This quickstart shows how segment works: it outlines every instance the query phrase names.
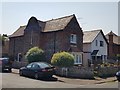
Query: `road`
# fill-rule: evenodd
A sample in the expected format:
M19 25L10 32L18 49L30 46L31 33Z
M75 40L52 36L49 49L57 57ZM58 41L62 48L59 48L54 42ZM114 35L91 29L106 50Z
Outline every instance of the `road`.
M30 78L26 77L22 77L17 74L11 73L0 73L1 76L2 74L2 88L118 88L118 84L117 80L116 82L111 82L100 84L95 84L85 85L81 85L77 84L77 85L73 83L72 84L68 83L66 83L56 78L52 78L51 80L37 80Z

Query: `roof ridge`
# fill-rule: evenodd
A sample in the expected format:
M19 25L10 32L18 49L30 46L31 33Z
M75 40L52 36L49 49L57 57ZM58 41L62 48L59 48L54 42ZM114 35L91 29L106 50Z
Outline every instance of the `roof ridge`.
M45 22L54 21L52 20L57 20L70 17L74 16L76 14L72 14L74 15L65 16L58 18L53 19L45 21Z
M28 26L27 25L23 25L18 28L24 27Z
M105 35L107 35L114 34L112 35L119 36L117 34L112 31L111 31Z
M90 32L101 31L103 29L96 29L96 30L84 31L85 32Z

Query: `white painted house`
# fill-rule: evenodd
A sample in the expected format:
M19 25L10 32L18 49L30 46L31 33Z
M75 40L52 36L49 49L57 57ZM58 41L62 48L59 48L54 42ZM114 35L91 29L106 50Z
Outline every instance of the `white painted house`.
M85 31L83 37L83 53L84 51L83 59L86 65L93 63L91 64L96 64L105 62L107 59L107 54L108 56L107 51L108 43L106 38L105 37L104 32L103 34L102 30L95 30L91 31Z

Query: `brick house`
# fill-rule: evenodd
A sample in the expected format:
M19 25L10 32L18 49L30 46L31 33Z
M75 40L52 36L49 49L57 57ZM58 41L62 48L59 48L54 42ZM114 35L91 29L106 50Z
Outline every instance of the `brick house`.
M117 35L111 31L111 33L110 31L107 35L106 33L106 37L109 43L108 48L108 58L111 59L116 59L117 54L120 54L120 36Z
M42 21L38 20L34 17L32 17L29 19L28 24L24 26L20 26L17 31L16 31L9 37L10 41L10 50L9 50L11 55L14 56L15 60L19 62L24 62L25 60L25 55L28 50L29 49L35 46L36 46L44 50L45 51L46 59L49 63L51 59L51 58L54 53L62 51L66 51L72 53L75 57L75 64L82 64L82 60L83 42L83 33L81 28L78 23L76 18L75 15L69 15L71 16L67 16L59 18L46 21Z

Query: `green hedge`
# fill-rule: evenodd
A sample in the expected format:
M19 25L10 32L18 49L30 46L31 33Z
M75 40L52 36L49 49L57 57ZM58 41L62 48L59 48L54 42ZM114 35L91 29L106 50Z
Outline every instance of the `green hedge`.
M29 49L27 53L26 52L26 56L25 56L29 63L34 62L44 61L45 59L44 55L44 51L41 49L37 47L32 47L34 48Z
M74 59L73 55L67 52L58 52L60 53L55 53L52 58L51 61L52 64L59 67L70 67L74 65Z

